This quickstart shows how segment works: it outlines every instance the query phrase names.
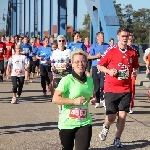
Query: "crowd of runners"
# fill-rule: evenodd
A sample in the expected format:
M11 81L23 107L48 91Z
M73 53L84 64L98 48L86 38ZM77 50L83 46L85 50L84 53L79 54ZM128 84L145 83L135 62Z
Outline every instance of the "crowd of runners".
M73 39L73 42L68 42L66 35L58 35L55 40L53 36L47 37L41 40L39 37L33 37L29 39L27 36L22 37L18 36L12 37L8 36L0 38L0 80L3 81L3 77L5 77L12 82L12 91L13 95L11 101L12 104L18 104L23 89L23 85L30 82L34 82L35 76L39 76L41 79L41 84L43 95L45 98L49 91L52 97L52 102L58 104L59 116L59 121L58 125L59 129L59 134L63 150L73 150L75 139L75 144L76 150L89 150L92 133L92 119L88 107L88 103L94 104L95 108L99 108L101 103L106 111L106 115L102 130L99 135L101 140L105 142L111 124L114 122L117 116L116 131L114 139L114 146L117 148L122 148L123 146L120 139L125 126L126 116L128 112L133 113L135 89L135 82L137 74L137 70L139 66L138 61L138 52L137 47L133 46L134 35L128 32L128 30L124 28L120 28L117 33L118 42L114 44L114 40L112 37L108 42L104 41L104 33L99 31L96 35L96 42L91 44L89 42L89 38L82 39L80 36L80 32L74 31L72 35Z

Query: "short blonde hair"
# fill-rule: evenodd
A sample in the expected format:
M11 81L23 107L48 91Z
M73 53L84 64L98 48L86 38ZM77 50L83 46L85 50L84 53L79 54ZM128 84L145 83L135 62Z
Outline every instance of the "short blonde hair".
M84 50L80 48L76 48L72 53L71 51L71 63L73 63L74 56L77 55L81 55L85 57L86 63L88 59L87 58L87 53L83 51Z

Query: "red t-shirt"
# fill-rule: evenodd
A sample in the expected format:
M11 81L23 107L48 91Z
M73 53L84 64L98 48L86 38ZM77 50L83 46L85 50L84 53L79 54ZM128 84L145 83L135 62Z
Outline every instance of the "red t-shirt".
M41 43L35 43L34 46L36 46L38 48L44 45Z
M108 69L115 69L119 72L123 71L124 70L128 70L128 77L127 77L124 79L120 79L119 76L121 75L115 76L111 76L108 74L106 74L106 76L104 86L104 91L107 92L119 93L126 92L130 92L131 90L131 77L133 69L133 68L137 68L139 67L138 58L137 52L131 47L127 46L127 47L125 51L121 51L121 48L120 50L117 43L116 45L107 49L104 56L100 61L98 65L103 66L107 66Z
M15 45L14 44L10 42L11 43L6 43L5 41L6 49L6 54L5 58L9 59L12 55L12 48L13 50Z
M4 43L2 42L0 42L0 60L4 60L4 56L2 56L6 54L6 47Z

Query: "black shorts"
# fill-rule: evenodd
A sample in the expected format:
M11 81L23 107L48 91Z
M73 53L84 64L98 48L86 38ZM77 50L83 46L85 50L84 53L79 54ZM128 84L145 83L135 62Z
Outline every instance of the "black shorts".
M4 71L4 60L0 60L0 73L2 73L3 75Z
M130 103L132 94L131 92L119 93L106 92L105 95L105 99L106 111L106 115L111 114L115 114L119 111L122 111L129 112Z
M39 67L40 61L38 58L36 61L36 66Z

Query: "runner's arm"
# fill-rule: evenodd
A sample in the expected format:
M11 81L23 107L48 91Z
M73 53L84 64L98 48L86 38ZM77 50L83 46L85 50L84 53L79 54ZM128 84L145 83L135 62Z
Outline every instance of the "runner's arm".
M73 105L74 103L73 99L67 98L63 98L62 96L63 92L59 90L55 90L54 96L53 97L52 102L59 105L65 105L65 104L69 105Z

